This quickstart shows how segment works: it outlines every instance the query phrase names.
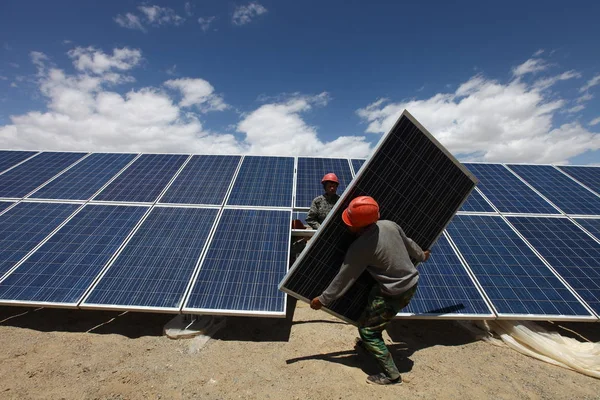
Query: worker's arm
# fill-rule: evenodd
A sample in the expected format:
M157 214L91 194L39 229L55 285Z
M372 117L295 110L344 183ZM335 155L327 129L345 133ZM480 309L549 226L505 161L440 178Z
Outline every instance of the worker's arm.
M410 238L407 237L405 233L399 225L397 225L400 234L410 257L418 261L425 262L429 257L429 252L427 249L427 254L423 251L419 245Z
M318 217L318 206L317 199L314 199L309 210L306 218L306 222L311 228L317 230L320 226L320 224L317 219Z

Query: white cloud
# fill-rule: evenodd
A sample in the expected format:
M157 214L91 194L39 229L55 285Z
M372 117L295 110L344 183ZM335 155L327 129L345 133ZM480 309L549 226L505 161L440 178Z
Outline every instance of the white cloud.
M179 25L184 22L184 18L176 14L174 10L170 8L153 5L154 6L139 6L138 8L144 15L148 23L154 26L167 25Z
M531 58L526 61L522 64L518 66L513 68L512 72L515 77L520 77L524 75L529 73L533 73L545 70L549 66L542 59L536 58Z
M544 49L540 49L536 51L533 55L535 57L537 57L544 53Z
M578 103L580 103L591 100L594 96L593 95L589 93L585 93L584 95L580 96L577 100Z
M10 86L14 88L18 87L18 85L14 82L12 82Z
M201 112L216 111L221 111L227 109L228 105L223 100L221 96L214 94L214 87L207 81L202 79L182 78L180 79L170 80L164 83L168 88L179 90L182 96L179 106L186 107L196 106Z
M0 80L8 80L8 77L4 76L1 76L0 74Z
M115 17L114 20L119 26L130 29L139 30L143 32L147 32L141 21L139 17L134 14L130 13L126 13L125 15L120 14Z
M573 70L570 70L558 75L550 77L539 79L533 83L534 87L539 88L537 89L543 90L548 88L552 86L558 82L575 78L580 78L581 74Z
M198 18L198 23L199 23L202 30L204 32L208 31L212 22L215 20L215 16L211 16L209 17L202 17Z
M596 126L594 125L600 124L600 117L598 117L596 118L591 121L590 121L589 125L592 126Z
M576 113L585 109L585 106L580 104L580 105L575 106L566 110L567 113Z
M328 101L329 97L327 93L322 93L316 96L304 96L296 93L286 100L280 102L265 104L245 116L237 126L237 131L246 134L246 144L248 152L258 154L285 155L307 155L330 156L365 157L370 153L371 149L369 144L364 137L347 136L338 138L330 142L323 142L318 138L316 128L309 125L302 119L301 114L309 111L315 106L324 106Z
M167 75L174 76L172 75L176 75L176 70L177 66L175 63L173 66L167 69L166 70Z
M71 50L66 54L71 58L76 69L83 72L92 72L96 74L101 74L113 69L124 71L129 70L138 65L142 59L141 52L139 49L130 49L126 47L118 49L114 49L112 55L107 54L93 47L77 47Z
M553 116L564 109L567 102L544 91L534 84L529 85L517 79L505 84L476 75L463 84L453 93L439 93L427 99L392 102L381 99L357 111L358 115L369 124L365 132L378 133L388 132L404 108L408 110L454 154L461 155L464 159L494 162L521 162L558 163L565 162L570 158L583 152L600 148L600 134L590 132L577 122L554 127Z
M585 92L591 88L597 85L600 85L600 75L597 75L586 83L585 85L580 88L580 92Z
M64 45L69 45L73 43L71 40L63 40L62 43Z
M192 3L188 1L189 2L186 2L184 6L185 12L187 16L192 16L193 14L193 8L194 8Z
M252 2L246 5L236 7L233 14L232 19L233 24L238 25L244 25L251 22L253 18L254 18L267 12L268 11L265 7L260 4L255 2Z

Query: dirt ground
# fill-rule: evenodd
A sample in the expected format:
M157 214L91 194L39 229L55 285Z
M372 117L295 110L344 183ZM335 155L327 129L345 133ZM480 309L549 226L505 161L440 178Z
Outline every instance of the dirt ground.
M324 313L311 310L306 304L289 299L287 319L228 317L226 326L201 348L197 339L172 340L162 335L163 327L173 315L0 307L0 399L354 399L483 399L600 399L600 380L544 363L513 351L477 340L471 333L452 321L397 320L392 323L386 336L404 380L401 386L384 387L368 385L365 381L367 374L378 372L376 364L366 355L354 350L355 328ZM600 323L564 324L594 341L600 341Z

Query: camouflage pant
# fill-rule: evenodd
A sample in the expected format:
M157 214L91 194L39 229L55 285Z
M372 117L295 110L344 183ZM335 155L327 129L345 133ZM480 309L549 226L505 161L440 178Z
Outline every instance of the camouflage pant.
M400 374L389 351L384 342L382 336L382 332L399 311L408 305L417 288L416 284L399 297L395 298L391 298L382 296L378 285L374 285L369 294L368 303L358 322L359 332L362 342L363 347L376 358L379 365L390 379L396 379Z

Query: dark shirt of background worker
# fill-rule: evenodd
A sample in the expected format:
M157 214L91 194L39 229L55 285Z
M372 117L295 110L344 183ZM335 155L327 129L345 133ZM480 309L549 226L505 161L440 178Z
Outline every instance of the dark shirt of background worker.
M322 179L321 183L322 183L324 190L324 194L319 196L314 199L306 218L306 223L313 229L318 229L340 197L336 193L339 185L339 181L337 177L334 173L327 173Z
M357 237L347 250L344 261L338 273L326 290L320 296L313 298L310 308L317 309L330 304L345 293L365 270L373 277L376 283L372 288L365 308L358 322L360 338L356 344L374 356L382 370L380 374L372 375L367 378L368 383L387 385L402 383L401 377L392 357L382 338L382 332L399 311L408 305L417 288L419 275L410 258L423 262L428 260L431 252L424 250L407 236L399 225L392 221L379 219L380 214L377 202L369 196L359 196L351 201L348 207L342 214L342 220Z

